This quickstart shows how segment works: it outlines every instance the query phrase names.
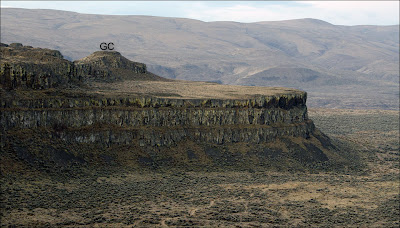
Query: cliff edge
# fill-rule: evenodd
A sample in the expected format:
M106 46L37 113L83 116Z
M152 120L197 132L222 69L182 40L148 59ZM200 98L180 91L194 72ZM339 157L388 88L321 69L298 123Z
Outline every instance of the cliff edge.
M338 155L338 148L332 144L329 138L319 131L308 117L306 104L307 94L303 91L286 88L279 88L219 85L215 83L168 80L147 72L145 64L130 61L116 52L96 52L87 57L72 63L62 58L61 53L45 49L37 49L20 45L4 45L0 46L3 54L1 58L0 118L2 154L19 161L23 160L27 164L47 163L51 167L61 167L84 164L96 165L105 164L137 168L151 168L174 167L196 169L229 167L233 169L256 167L264 169L296 169L337 167L349 163Z

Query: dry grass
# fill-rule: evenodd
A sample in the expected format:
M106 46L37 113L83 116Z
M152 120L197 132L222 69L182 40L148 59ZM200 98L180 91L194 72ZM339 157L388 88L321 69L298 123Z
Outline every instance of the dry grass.
M267 227L274 226L324 226L334 226L340 224L347 227L382 226L390 227L398 223L395 209L398 204L398 190L400 186L399 181L367 176L337 175L331 173L319 174L294 174L271 172L214 172L158 173L117 172L103 176L102 174L92 178L70 179L62 185L57 181L44 178L39 182L34 182L31 187L26 188L27 180L15 180L13 186L6 187L17 192L6 201L20 200L19 206L3 210L3 225L11 224L20 225L27 225L31 227L50 226L77 227L150 227L225 227L240 226L244 227L257 226Z
M310 201L316 201L320 203L322 207L332 210L336 208L357 207L368 209L377 209L379 202L383 201L387 198L391 198L397 195L400 184L396 181L374 182L370 182L368 177L358 177L348 182L345 181L339 184L337 183L329 183L329 181L316 182L308 181L290 181L278 184L271 184L233 185L229 184L227 185L221 184L220 186L229 191L250 191L267 194L273 199L282 202L301 202L303 205ZM279 194L283 191L289 192L285 195Z
M359 148L361 156L368 165L364 173L350 173L340 174L333 172L314 174L299 172L294 173L265 171L245 172L184 172L177 170L166 172L140 172L129 170L116 170L112 171L94 170L92 175L65 178L48 176L41 174L34 176L14 176L10 174L1 180L3 197L1 210L2 226L12 225L34 227L52 226L67 227L229 227L237 226L248 227L399 227L399 201L398 130L398 112L366 110L361 111L343 110L311 110L310 114L316 125L334 139L339 137L352 143Z
M355 116L376 115L388 115L393 116L399 115L399 111L392 110L388 110L370 109L369 110L363 109L338 109L318 108L309 108L308 110L312 116L324 116L326 117L335 115L348 116Z
M99 94L106 94L110 93L106 88L111 89L111 93L118 94L125 94L129 93L151 95L158 97L178 98L192 98L190 99L199 98L224 99L247 99L255 96L256 95L262 95L267 96L289 94L305 94L302 91L288 88L278 87L258 87L246 86L224 85L206 82L178 81L127 81L111 83L96 83L93 85L95 90L97 90Z
M309 117L314 120L315 125L324 132L333 138L337 138L348 141L356 145L363 151L362 155L367 162L372 175L395 175L400 173L399 158L399 111L385 110L362 110L340 109L309 109Z

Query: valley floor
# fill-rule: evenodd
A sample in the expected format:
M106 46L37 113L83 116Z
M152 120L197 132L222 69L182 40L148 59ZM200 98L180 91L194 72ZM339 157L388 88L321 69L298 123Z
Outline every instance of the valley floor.
M321 130L332 138L350 142L356 147L367 166L361 171L350 171L317 173L303 172L299 173L262 171L219 172L147 171L111 170L101 169L91 174L56 176L33 172L3 174L1 181L1 227L10 225L34 227L58 226L67 227L234 227L395 227L400 226L399 167L399 111L320 109L309 109L309 116Z

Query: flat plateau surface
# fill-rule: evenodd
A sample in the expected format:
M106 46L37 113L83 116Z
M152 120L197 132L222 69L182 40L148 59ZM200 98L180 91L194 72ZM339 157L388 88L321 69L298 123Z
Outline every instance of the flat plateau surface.
M182 80L166 81L134 81L126 80L126 81L110 83L93 83L93 89L100 94L116 94L120 95L127 94L132 94L151 95L157 97L171 98L190 99L212 98L213 99L246 99L258 96L300 95L304 94L305 92L299 90L281 87L264 87L229 85L223 85L215 83L205 82L181 81Z
M399 196L399 115L398 111L362 110L310 109L309 114L319 128L333 139L349 142L357 149L366 165L361 171L322 172L318 173L302 172L250 171L207 172L179 171L175 170L157 171L144 170L140 171L107 169L93 170L86 174L57 176L36 171L21 169L19 173L3 173L1 180L1 226L56 227L242 227L398 227L400 223Z

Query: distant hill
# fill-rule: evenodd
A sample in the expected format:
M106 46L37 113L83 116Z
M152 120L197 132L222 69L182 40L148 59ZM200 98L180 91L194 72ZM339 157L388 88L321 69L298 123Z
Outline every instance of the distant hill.
M146 63L149 71L164 77L189 80L212 81L228 84L274 86L286 86L306 90L309 94L309 107L372 108L397 109L399 100L399 26L341 26L314 19L305 19L271 22L246 23L228 22L204 22L190 19L141 16L125 16L95 15L53 10L37 10L1 8L1 39L4 44L18 42L33 46L60 50L65 57L70 60L80 59L99 49L100 42L114 42L116 51L131 60Z
M311 83L317 85L337 85L344 82L337 77L337 76L325 74L308 68L294 67L274 67L240 79L239 80L240 84L260 85L264 85L281 83L281 84L293 87L300 86L298 85L306 86ZM351 81L352 79L347 80Z

